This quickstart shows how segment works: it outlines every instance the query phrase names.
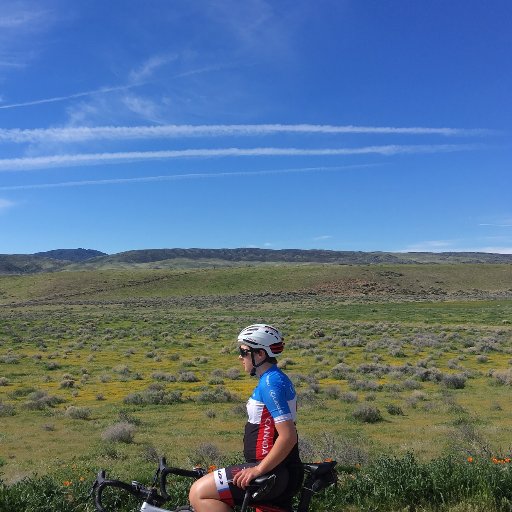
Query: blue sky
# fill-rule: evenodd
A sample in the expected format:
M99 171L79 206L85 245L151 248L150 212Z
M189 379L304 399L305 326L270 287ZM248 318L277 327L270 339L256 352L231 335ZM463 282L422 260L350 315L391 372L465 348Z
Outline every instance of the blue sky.
M60 248L86 247L112 253L134 249L184 247L227 248L244 247L387 251L478 251L512 253L511 93L512 5L508 0L272 0L88 0L0 0L0 253L30 253Z

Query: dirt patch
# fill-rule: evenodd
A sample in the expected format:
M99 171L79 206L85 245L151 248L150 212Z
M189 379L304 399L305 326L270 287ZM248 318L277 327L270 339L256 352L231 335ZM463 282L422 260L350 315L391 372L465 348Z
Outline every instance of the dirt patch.
M389 295L403 294L404 290L399 287L389 283L384 283L360 279L343 279L345 280L334 281L320 284L311 288L311 290L319 294L348 296Z

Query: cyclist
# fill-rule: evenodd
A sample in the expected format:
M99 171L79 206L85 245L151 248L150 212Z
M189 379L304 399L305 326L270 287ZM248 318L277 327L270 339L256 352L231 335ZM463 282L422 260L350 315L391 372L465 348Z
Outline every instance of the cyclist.
M291 500L301 483L303 474L299 456L297 430L295 425L296 411L296 393L290 380L276 365L276 358L284 349L283 335L275 328L264 324L256 324L247 327L240 332L237 342L240 350L239 357L246 373L259 378L258 383L247 403L248 421L245 428L244 443L244 455L246 464L217 469L198 480L192 485L189 495L190 502L196 512L229 512L232 506L242 504L246 488L250 481L259 476L270 473L276 474L276 482L269 494L264 497L264 501L286 509L291 508Z

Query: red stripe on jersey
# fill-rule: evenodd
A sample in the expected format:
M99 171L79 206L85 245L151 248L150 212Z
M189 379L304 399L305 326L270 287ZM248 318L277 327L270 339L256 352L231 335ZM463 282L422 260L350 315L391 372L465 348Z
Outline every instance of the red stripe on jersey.
M256 460L260 461L263 460L273 446L274 442L275 426L274 421L267 407L263 407L256 445Z

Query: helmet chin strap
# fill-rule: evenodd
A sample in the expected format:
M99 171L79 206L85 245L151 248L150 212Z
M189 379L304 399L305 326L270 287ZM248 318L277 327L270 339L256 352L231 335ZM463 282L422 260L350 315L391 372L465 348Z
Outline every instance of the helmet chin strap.
M254 357L254 351L251 350L251 359L253 366L253 367L250 372L250 376L254 377L256 375L256 371L258 367L262 366L267 360L268 359L268 355L265 350L265 359L260 362L261 363L256 363Z

